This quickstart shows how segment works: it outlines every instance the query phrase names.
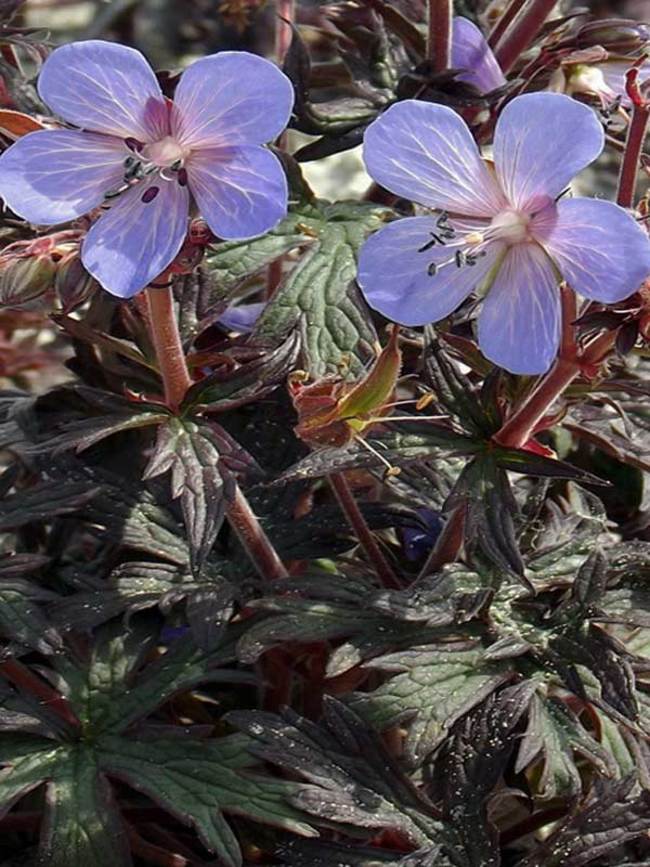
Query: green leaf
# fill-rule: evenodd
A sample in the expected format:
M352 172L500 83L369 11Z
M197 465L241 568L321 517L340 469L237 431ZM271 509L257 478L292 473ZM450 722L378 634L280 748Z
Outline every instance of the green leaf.
M225 515L224 482L219 467L218 442L209 426L186 419L172 417L158 428L156 444L143 478L148 479L171 471L171 492L174 499L179 498L190 547L191 560L193 571L199 571L213 546Z
M99 488L75 481L63 482L58 480L42 482L11 495L5 496L0 502L0 532L21 527L31 523L40 523L52 520L57 516L73 513L88 505L98 494Z
M379 735L371 729L348 707L326 695L322 722L318 725L287 709L280 715L261 712L238 711L229 713L225 719L243 730L258 743L253 748L255 753L266 760L297 773L307 781L291 799L295 805L323 821L327 826L332 822L359 828L381 829L390 828L400 831L412 844L421 845L436 842L443 830L436 812L399 768L396 762L386 750Z
M132 863L125 828L115 804L110 786L100 767L94 750L80 743L60 749L55 771L47 784L47 818L41 841L40 863L49 867L105 867L127 867Z
M206 849L217 853L228 867L238 867L241 863L241 855L236 838L221 811L242 815L298 833L312 835L312 829L289 804L289 797L297 792L297 784L255 775L248 769L255 763L246 747L248 738L236 735L215 740L200 741L171 737L152 736L128 739L109 737L103 739L98 749L98 758L101 765L110 775L120 778L136 789L148 795L184 823L194 825Z
M278 341L297 325L301 329L307 369L314 378L335 370L346 357L350 360L353 372L361 371L364 350L368 351L377 337L366 314L362 309L355 284L357 252L368 234L379 228L389 214L388 210L375 205L343 202L334 204L320 202L302 211L300 221L315 239L287 276L259 320L256 331L257 337Z
M484 661L480 647L464 644L418 647L381 657L366 664L370 668L394 675L371 693L356 693L351 706L382 730L401 723L408 723L409 730L404 755L411 766L419 766L447 735L451 727L460 717L482 701L500 685L512 678L512 671L506 663Z
M307 227L303 222L303 216L298 212L290 214L273 230L261 237L248 241L226 241L213 246L207 254L204 261L205 267L219 288L221 301L227 299L243 281L259 272L279 257L297 248L314 242L314 236L303 231Z
M536 786L541 800L549 800L561 797L574 797L582 793L582 779L576 763L576 755L586 758L605 777L612 771L612 760L607 751L591 736L565 704L558 699L551 697L544 698L535 694L530 706L528 726L519 748L516 770L520 772L540 758L543 763L543 769Z

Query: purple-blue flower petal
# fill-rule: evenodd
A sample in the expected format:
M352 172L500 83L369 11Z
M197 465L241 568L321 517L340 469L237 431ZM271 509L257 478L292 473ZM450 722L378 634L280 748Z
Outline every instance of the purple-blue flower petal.
M453 248L436 246L426 250L421 250L431 239L431 233L438 231L436 218L427 216L403 219L390 223L367 239L360 252L357 279L368 304L389 319L407 326L423 325L443 319L452 312L480 285L503 252L503 245L497 241L488 245L485 256L480 257L473 266L456 267ZM433 277L428 270L431 263L441 263L448 260L449 264L441 267Z
M496 126L494 141L494 160L497 175L505 193L513 207L528 212L538 210L556 198L567 186L575 175L593 161L602 151L604 144L604 132L595 112L585 105L563 94L549 93L523 94L511 101L502 112Z
M645 231L629 213L614 203L596 199L577 198L561 200L557 205L542 212L533 222L532 227L536 237L544 246L557 265L562 275L572 288L587 298L606 303L619 302L635 292L650 274L650 241Z
M256 323L266 306L266 302L255 302L253 303L242 303L238 305L233 305L227 308L220 316L218 320L218 324L231 331L242 333L248 333L252 331Z
M66 121L84 129L123 137L132 137L145 142L161 137L161 118L165 117L163 95L153 71L140 51L125 46L100 40L90 40L66 44L56 49L45 61L38 80L38 91L44 102Z
M540 374L548 370L557 354L560 337L561 316L558 283L552 263L542 248L535 243L524 243L510 247L490 288L479 315L478 330L479 345L484 355L496 364L516 374Z
M273 228L287 213L288 188L285 174L277 157L263 146L240 147L204 149L192 153L186 163L190 187L201 214L215 234L222 239L245 239L258 236Z
M471 216L488 217L499 211L505 204L503 196L484 161L466 124L458 114L446 106L409 100L405 100L392 106L368 127L365 134L363 156L368 171L375 181L393 193L429 207Z
M458 80L472 84L483 93L487 93L504 85L506 80L494 55L483 34L474 23L464 17L453 18L452 33L451 64L453 68L467 70L457 76Z
M32 223L50 225L71 220L87 212L101 203L105 193L121 184L124 172L123 161L127 153L122 141L112 137L72 130L39 130L21 137L0 156L0 195L15 213Z
M154 174L145 182L139 183L117 198L109 211L94 224L83 242L81 257L85 267L107 291L121 298L130 298L150 283L168 267L178 253L185 239L188 225L189 197L188 191L174 180L167 181ZM154 188L158 193L152 195Z
M172 119L172 131L182 144L194 148L221 147L245 144L251 145L269 142L278 136L286 127L294 102L293 88L288 78L270 61L250 53L226 51L197 60L185 70L176 89Z

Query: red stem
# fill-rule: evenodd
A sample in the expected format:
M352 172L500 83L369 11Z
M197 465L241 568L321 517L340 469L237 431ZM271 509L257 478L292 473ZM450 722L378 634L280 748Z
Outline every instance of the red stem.
M428 32L427 53L434 72L442 72L451 66L452 19L453 15L453 0L428 0Z
M355 533L360 544L385 587L400 589L401 585L395 573L385 557L366 522L360 510L348 483L343 473L333 473L328 476L329 482L336 496L342 510Z
M494 49L501 39L503 35L526 1L527 0L512 0L498 19L489 35L487 40L490 47Z
M175 315L173 296L171 287L147 287L146 292L149 309L151 330L160 372L164 385L166 403L174 413L178 410L187 391L191 384L191 381Z
M234 498L226 504L226 513L230 524L234 530L256 569L262 578L272 580L287 578L289 574L272 545L240 488L236 484Z
M626 90L632 102L632 117L628 131L618 183L617 203L623 207L629 208L633 207L638 168L650 115L650 105L643 97L638 86L638 68L632 68L626 72Z
M556 0L528 0L521 9L495 50L495 56L504 74L510 70L520 56L530 45L540 30L555 5Z
M20 688L38 698L49 708L66 722L77 728L80 724L70 707L66 699L39 677L33 674L31 670L15 659L10 659L0 664L0 674Z

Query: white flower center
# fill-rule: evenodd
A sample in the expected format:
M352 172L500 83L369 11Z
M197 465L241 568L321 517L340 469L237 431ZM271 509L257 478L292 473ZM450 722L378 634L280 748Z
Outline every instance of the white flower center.
M529 214L514 210L508 210L497 215L492 221L488 230L489 239L497 239L502 241L509 245L513 245L522 243L529 239L529 226L531 218Z
M147 161L161 168L165 168L182 162L187 157L188 153L187 149L183 148L172 136L168 136L158 141L146 145L143 149L142 154Z

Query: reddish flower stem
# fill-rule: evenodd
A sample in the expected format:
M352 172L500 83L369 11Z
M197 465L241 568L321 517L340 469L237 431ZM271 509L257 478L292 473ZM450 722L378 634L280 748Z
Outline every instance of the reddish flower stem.
M248 501L240 488L236 486L233 500L227 502L226 513L230 524L234 530L260 576L267 580L275 580L289 577L287 571L252 510Z
M628 208L633 207L638 168L650 116L650 103L645 100L640 91L638 81L639 68L632 68L626 72L626 91L632 102L632 117L628 131L618 182L617 202L620 206Z
M489 46L494 49L501 40L505 32L524 4L527 0L512 0L496 22L487 39Z
M419 575L421 577L438 572L445 564L455 562L460 554L464 541L466 517L466 504L461 504L450 514L444 526Z
M555 5L556 0L527 0L495 49L495 57L505 75L514 65L519 57L531 44L543 25Z
M328 476L328 480L335 494L341 509L355 533L360 544L381 580L384 586L399 589L401 585L395 573L385 557L366 522L360 510L348 483L343 473L333 473Z
M292 39L292 25L295 19L295 0L276 0L276 13L275 52L278 64L282 67Z
M453 5L452 0L428 0L428 29L427 56L432 65L434 72L441 72L451 67L451 52Z
M77 728L79 727L79 721L71 709L66 699L28 668L15 659L10 659L0 664L0 674L20 688L38 698L51 710L68 723Z
M148 287L146 293L149 309L151 331L161 376L164 384L165 400L169 408L175 413L179 408L191 382L177 324L171 287Z

